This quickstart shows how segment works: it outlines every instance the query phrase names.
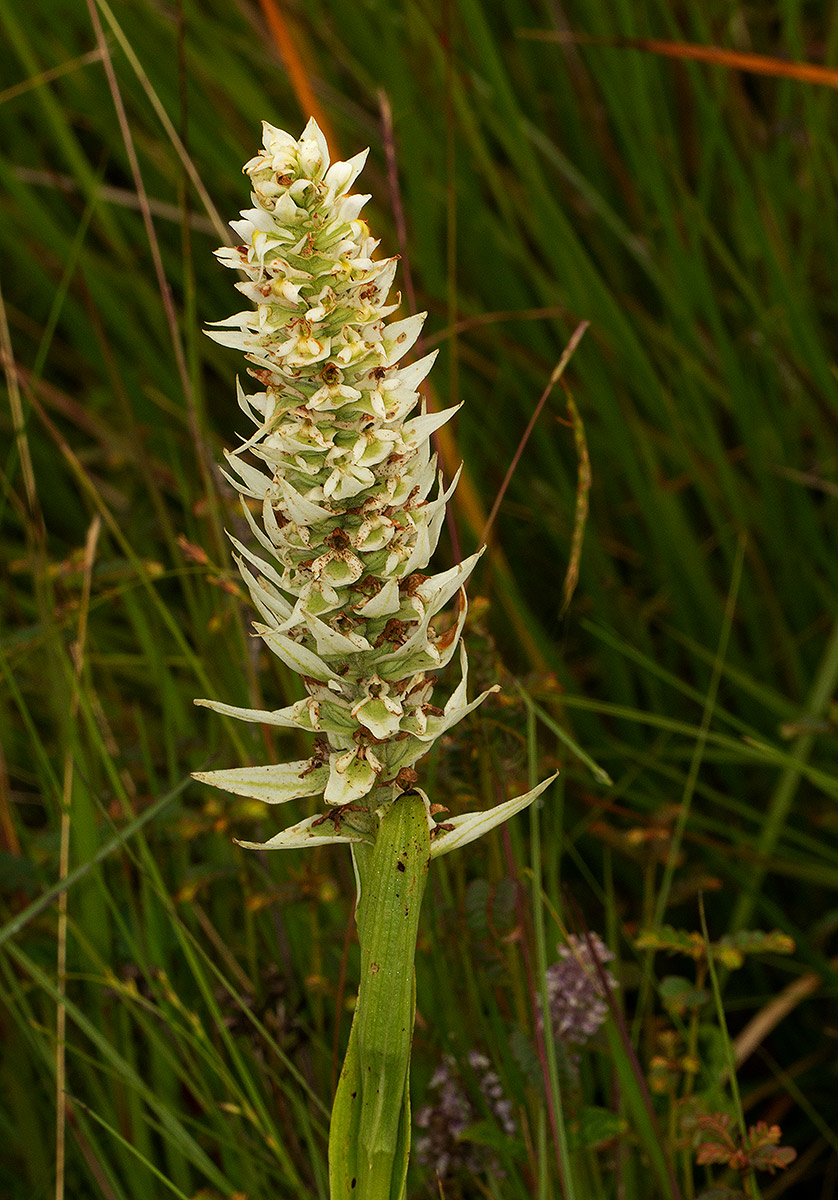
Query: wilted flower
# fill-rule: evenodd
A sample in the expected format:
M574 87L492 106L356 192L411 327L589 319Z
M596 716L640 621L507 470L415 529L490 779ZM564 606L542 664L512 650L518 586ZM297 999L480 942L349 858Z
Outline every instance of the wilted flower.
M424 1165L430 1166L441 1180L462 1168L474 1172L490 1170L496 1175L502 1175L495 1155L482 1146L460 1140L465 1130L480 1119L480 1113L466 1094L453 1058L448 1055L432 1077L428 1089L437 1093L435 1102L427 1104L418 1111L415 1118L416 1126L425 1131L416 1144L417 1160ZM486 1105L498 1125L507 1136L513 1137L517 1130L510 1101L505 1098L499 1076L492 1070L488 1057L477 1051L471 1051L467 1059L475 1074Z
M483 701L492 689L467 702L467 657L460 644L461 680L443 710L431 703L436 674L456 653L468 606L463 586L481 553L433 577L423 573L436 546L456 477L445 487L428 439L456 410L429 414L416 389L433 364L434 353L404 367L398 364L418 339L426 313L387 323L400 298L388 304L398 259L373 257L378 244L359 215L369 196L348 194L367 154L330 166L327 144L313 119L299 140L265 122L262 151L243 168L253 182L252 207L232 224L240 244L217 251L220 262L247 275L236 287L256 306L220 322L210 337L244 352L259 390L249 395L238 384L238 405L256 428L233 453L227 452L228 480L243 495L243 510L260 553L232 538L237 563L263 621L254 628L272 653L302 676L307 697L283 709L263 712L207 700L197 701L230 717L317 734L313 757L288 764L198 773L196 778L232 792L275 804L321 794L335 818L311 817L263 843L266 848L369 838L375 826L365 817L410 788L418 777L412 767L440 735ZM455 817L435 839L434 852L443 853L470 840L535 798L535 791L487 813ZM456 612L446 627L435 623L444 607L453 598Z

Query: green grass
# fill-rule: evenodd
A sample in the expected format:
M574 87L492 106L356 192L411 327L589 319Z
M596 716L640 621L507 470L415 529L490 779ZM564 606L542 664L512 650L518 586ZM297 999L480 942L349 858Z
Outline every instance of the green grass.
M431 384L441 404L463 399L452 450L467 463L468 483L452 506L460 547L470 552L493 499L552 370L580 320L591 324L565 375L584 425L594 481L575 597L560 617L577 490L577 455L561 389L554 389L527 444L471 589L474 687L503 673L504 693L426 761L422 782L440 803L488 805L561 762L562 781L536 815L433 867L420 936L413 1094L418 1109L442 1054L488 1053L513 1105L520 1134L499 1149L506 1172L445 1181L445 1198L559 1196L608 1200L698 1195L706 1178L675 1134L677 1113L693 1104L734 1112L727 1063L747 1022L761 1016L765 1030L737 1077L745 1124L778 1123L800 1157L785 1174L761 1177L762 1197L838 1195L834 1049L838 734L838 475L834 186L836 101L833 90L601 45L560 45L526 37L531 29L673 39L835 63L838 19L815 5L629 4L327 3L281 8L343 158L370 144L369 217L385 253L401 250L440 359ZM192 705L195 695L273 707L296 699L296 682L256 650L222 530L240 527L234 499L212 466L238 429L233 357L200 332L236 304L229 279L212 258L218 226L248 202L240 165L257 147L261 118L297 133L307 119L256 5L128 2L97 8L152 220L154 252L92 18L83 0L53 0L49 12L0 0L0 278L6 390L0 416L0 1193L19 1200L56 1195L56 1007L66 1008L66 1198L325 1197L328 1110L358 981L351 864L340 848L259 857L230 840L270 835L271 814L185 782L191 770L305 755L305 740L238 727ZM618 1010L580 1063L580 1097L535 1034L535 1000L563 929L598 929L617 952ZM782 930L796 941L793 955L764 952L714 974L727 1032L710 997L698 1012L667 1016L660 980L695 972L689 960L634 949L640 927L701 928L697 892L703 890L709 940L743 929ZM697 1049L700 1071L651 1094L645 1084L666 1028ZM387 173L378 89L389 98L408 243L400 247ZM579 1104L620 1115L622 1131L600 1151L579 1134ZM779 1017L777 994L811 973L819 979ZM409 1196L440 1195L426 1171L412 1167ZM57 969L58 942L67 942L66 996ZM67 934L59 932L63 843Z

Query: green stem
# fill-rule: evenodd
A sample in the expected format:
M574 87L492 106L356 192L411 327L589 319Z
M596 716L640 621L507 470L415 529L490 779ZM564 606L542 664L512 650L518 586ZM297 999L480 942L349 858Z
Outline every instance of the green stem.
M334 1102L329 1143L330 1196L332 1200L403 1200L410 1142L409 1068L415 1011L414 960L419 917L430 856L430 839L425 806L420 796L409 792L390 805L381 819L374 846L354 845L359 894L357 921L361 951L361 983L348 1046Z

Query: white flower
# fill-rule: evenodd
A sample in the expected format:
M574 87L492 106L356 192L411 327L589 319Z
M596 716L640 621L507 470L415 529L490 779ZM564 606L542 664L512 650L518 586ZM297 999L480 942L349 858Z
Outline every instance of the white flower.
M446 665L457 649L467 609L464 585L480 554L434 577L423 574L437 543L456 478L445 490L428 439L457 410L428 414L417 390L436 355L399 367L421 332L425 314L385 323L398 304L386 304L398 262L372 258L378 244L359 215L368 196L347 194L367 155L330 165L326 140L312 119L299 140L265 123L262 151L246 164L254 206L232 224L241 244L216 252L223 265L246 272L239 289L256 307L219 322L209 336L244 353L260 389L249 395L238 385L238 405L256 428L227 459L226 477L243 495L243 510L260 552L232 539L241 573L263 622L254 626L269 650L302 675L309 698L276 712L238 708L212 701L197 702L239 719L318 732L318 753L305 763L202 773L195 777L233 792L275 802L322 793L328 805L378 810L417 779L412 767L434 740L497 689L466 700L467 658L460 646L462 680L442 712L431 703L434 671ZM358 838L359 820L328 825L304 822L266 844L286 845ZM478 836L492 813L456 818L434 841L439 853ZM454 622L439 630L433 619L452 598L455 602ZM259 520L245 500L258 501Z

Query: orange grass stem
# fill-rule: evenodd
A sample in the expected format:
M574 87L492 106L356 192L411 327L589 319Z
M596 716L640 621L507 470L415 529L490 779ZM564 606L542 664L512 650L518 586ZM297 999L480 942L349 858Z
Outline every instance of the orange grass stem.
M720 47L647 38L605 37L567 31L521 30L518 36L532 40L630 49L675 59L697 61L755 74L794 80L838 89L838 68L813 63L795 62L760 54L725 49Z

